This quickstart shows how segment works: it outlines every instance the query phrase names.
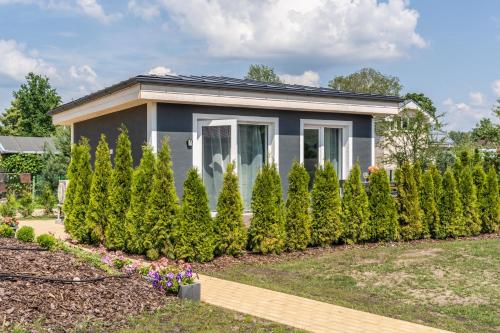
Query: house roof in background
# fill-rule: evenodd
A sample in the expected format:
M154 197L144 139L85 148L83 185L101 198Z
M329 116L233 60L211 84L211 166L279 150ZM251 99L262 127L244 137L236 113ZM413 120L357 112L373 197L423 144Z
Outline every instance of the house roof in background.
M0 136L0 154L23 153L39 154L44 153L46 144L53 152L56 152L55 146L52 138L48 137L32 137L10 136Z
M222 76L201 76L167 75L162 76L154 75L139 75L129 79L70 102L62 105L50 111L49 114L53 115L67 110L113 93L136 84L150 84L193 87L216 89L222 89L268 93L281 93L291 95L314 96L351 99L393 102L402 102L403 100L398 96L389 96L376 94L358 93L336 90L331 88L297 85L278 83L267 83L253 80L233 78Z

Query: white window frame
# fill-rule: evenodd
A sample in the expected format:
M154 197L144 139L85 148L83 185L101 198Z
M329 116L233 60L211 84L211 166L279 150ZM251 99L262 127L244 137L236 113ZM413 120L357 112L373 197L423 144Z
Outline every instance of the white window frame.
M202 149L201 126L207 126L227 125L231 125L231 158L235 165L235 171L237 174L237 156L238 152L237 141L237 128L238 124L244 124L267 125L267 143L268 163L275 163L279 168L279 119L274 117L245 116L235 115L211 114L205 114L195 113L193 116L192 136L193 140L193 165L201 175L202 165Z
M300 119L300 162L304 164L304 129L319 129L319 144L318 151L319 165L324 166L324 128L338 128L342 130L341 132L342 164L342 174L338 177L343 180L347 179L349 171L352 167L352 130L353 126L352 121L322 120L320 119Z

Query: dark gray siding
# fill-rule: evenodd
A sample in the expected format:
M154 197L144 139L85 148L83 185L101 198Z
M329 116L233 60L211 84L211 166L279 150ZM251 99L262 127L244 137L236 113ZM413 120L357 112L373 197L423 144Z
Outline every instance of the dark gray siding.
M74 139L76 143L81 136L88 137L92 150L92 161L93 161L95 149L98 143L101 133L106 135L110 148L115 152L116 140L119 134L118 128L123 124L127 127L132 145L132 154L135 166L140 162L142 146L147 140L147 106L145 104L88 120L80 122L74 124Z
M170 142L177 191L180 197L182 193L182 185L187 169L192 166L192 150L187 148L186 140L192 137L192 128L193 124L192 113L239 115L246 116L279 117L279 169L283 182L285 193L287 188L286 179L289 169L293 160L300 160L300 119L344 120L353 122L353 162L359 160L362 170L366 170L371 162L371 116L342 114L335 114L316 112L304 112L280 110L273 110L242 108L184 105L177 104L158 104L157 111L158 147L163 136L168 135Z

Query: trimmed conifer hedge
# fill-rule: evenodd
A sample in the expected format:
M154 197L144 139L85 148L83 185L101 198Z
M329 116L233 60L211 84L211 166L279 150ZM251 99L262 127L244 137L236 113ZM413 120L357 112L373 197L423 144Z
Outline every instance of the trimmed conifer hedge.
M343 240L348 244L366 241L371 239L369 224L370 213L367 193L361 179L361 171L359 162L357 162L350 171L344 186L344 195L342 201L343 228Z
M370 239L373 241L381 240L382 241L395 241L399 239L399 230L396 206L395 201L391 194L389 179L387 173L383 168L372 173L369 177L369 186L370 228Z

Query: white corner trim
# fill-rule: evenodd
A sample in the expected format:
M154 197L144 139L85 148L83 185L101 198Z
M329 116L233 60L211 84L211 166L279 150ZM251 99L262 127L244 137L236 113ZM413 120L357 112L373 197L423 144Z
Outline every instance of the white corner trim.
M158 145L157 138L158 140L157 131L157 102L148 102L147 105L147 143L151 146L154 153L156 154L158 151Z
M373 167L376 163L376 159L375 144L375 117L372 117L371 120L371 164Z
M72 146L75 142L74 131L74 126L73 122L70 126L70 142Z
M353 125L352 121L323 120L319 119L300 119L300 163L304 163L304 128L316 128L320 131L318 152L319 154L319 164L324 165L324 128L338 128L342 129L342 175L338 178L343 179L347 179L349 171L351 170L353 163Z

